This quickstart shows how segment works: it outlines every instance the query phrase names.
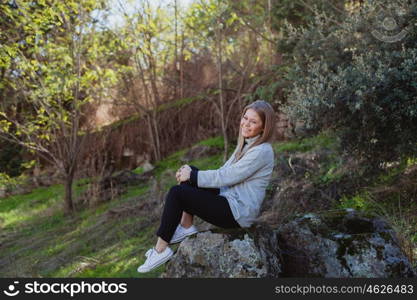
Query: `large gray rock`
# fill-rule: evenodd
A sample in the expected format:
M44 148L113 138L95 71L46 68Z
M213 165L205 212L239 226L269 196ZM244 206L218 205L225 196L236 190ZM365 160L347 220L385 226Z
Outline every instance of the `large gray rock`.
M277 244L273 237L273 233L271 230L268 235L271 238L266 238L265 233L260 227L255 230L250 231L240 230L232 230L227 233L218 233L210 231L202 232L183 241L179 247L175 255L168 264L165 272L162 277L200 277L208 278L212 277L223 278L227 277L232 278L264 277L277 276L281 270L277 252L275 251ZM275 244L271 247L271 240Z
M398 240L393 230L381 219L359 214L353 210L331 211L321 215L313 214L304 215L281 227L278 231L278 236L283 258L283 277L333 277L338 278L353 277L390 278L413 277L414 273L409 261L400 248Z
M212 229L188 238L181 243L175 255L167 265L166 271L161 277L322 277L345 278L351 277L390 278L403 278L416 276L409 261L400 248L398 240L394 232L385 221L379 218L364 215L353 210L329 211L320 215L311 213L295 219L273 230L266 224L256 224L248 229Z

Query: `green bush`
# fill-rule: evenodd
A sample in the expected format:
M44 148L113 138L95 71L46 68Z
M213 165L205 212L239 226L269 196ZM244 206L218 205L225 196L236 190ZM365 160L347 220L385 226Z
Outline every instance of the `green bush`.
M293 118L304 122L306 128L312 132L317 132L325 128L332 128L340 138L342 148L359 158L367 160L371 167L380 168L383 162L392 162L416 155L417 147L417 35L414 21L417 15L416 5L407 2L393 3L383 0L378 4L386 4L385 11L402 8L398 22L401 28L407 28L407 34L396 42L386 42L377 39L372 31L379 29L374 21L379 19L375 12L377 1L368 1L358 10L353 11L343 22L333 26L328 17L322 15L317 17L315 23L306 29L289 28L287 44L294 46L294 68L288 73L288 77L293 83L288 90L288 103L283 110Z

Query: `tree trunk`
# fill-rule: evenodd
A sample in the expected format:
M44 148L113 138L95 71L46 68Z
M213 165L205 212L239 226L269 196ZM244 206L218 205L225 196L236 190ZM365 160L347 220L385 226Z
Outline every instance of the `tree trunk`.
M220 115L222 132L224 140L224 149L223 162L227 161L228 155L228 141L227 130L226 126L225 115L224 100L223 93L222 68L222 41L221 30L217 29L218 59L218 66L219 70L218 74L219 88Z
M185 46L184 39L184 31L182 31L181 36L181 49L180 73L180 96L182 100L184 97L184 50Z
M159 129L157 119L157 113L155 108L152 113L152 118L154 133L154 137L156 153L157 154L156 159L157 160L159 161L161 158L160 142L159 135Z
M74 174L67 174L65 177L65 181L64 185L65 191L64 207L64 211L66 214L70 214L72 213L74 209L73 205L72 192L72 187Z
M148 131L149 137L151 141L152 149L155 161L156 160L158 160L158 155L156 147L155 138L154 132L152 128L152 124L151 115L150 117L148 113L146 113L146 122L148 126Z
M268 25L269 35L269 39L273 40L272 34L272 30L271 13L271 0L268 0ZM268 43L269 53L269 66L272 66L274 63L273 59L274 53L274 48L272 43Z
M175 73L174 71L175 77L175 82L174 91L175 99L177 99L178 95L178 82L179 82L178 78L179 76L178 71L179 65L178 67L179 62L178 57L178 15L177 4L177 0L175 0L174 3L174 8L175 14L174 12L175 17L174 18L175 22L174 31L174 49L175 63L174 61L175 69Z

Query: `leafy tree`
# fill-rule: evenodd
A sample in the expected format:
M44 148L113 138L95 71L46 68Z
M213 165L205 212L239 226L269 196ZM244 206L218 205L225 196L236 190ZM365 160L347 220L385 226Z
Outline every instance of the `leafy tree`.
M17 28L16 41L6 46L0 54L1 66L8 79L2 79L2 88L13 92L16 96L0 102L0 137L25 147L56 167L60 172L65 182L65 210L68 214L73 210L72 195L72 185L80 156L85 140L88 136L88 123L83 122L83 111L91 101L105 91L115 80L114 72L109 69L100 67L96 62L104 49L100 47L102 35L95 34L94 20L91 15L93 11L103 7L104 3L95 1L52 1L20 1L13 7L2 4L5 18L13 22L9 29Z

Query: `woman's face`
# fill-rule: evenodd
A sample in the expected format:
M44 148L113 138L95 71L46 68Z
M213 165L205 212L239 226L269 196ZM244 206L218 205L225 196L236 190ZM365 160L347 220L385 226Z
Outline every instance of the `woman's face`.
M262 121L260 117L256 111L252 109L247 109L242 119L241 120L241 124L240 124L242 135L245 138L251 138L256 136L261 133L263 129L263 125Z

